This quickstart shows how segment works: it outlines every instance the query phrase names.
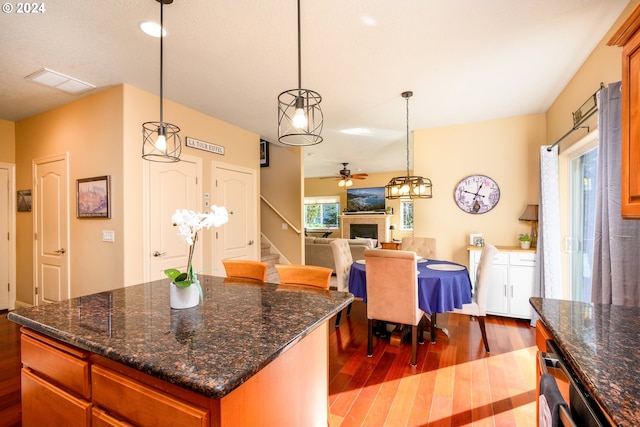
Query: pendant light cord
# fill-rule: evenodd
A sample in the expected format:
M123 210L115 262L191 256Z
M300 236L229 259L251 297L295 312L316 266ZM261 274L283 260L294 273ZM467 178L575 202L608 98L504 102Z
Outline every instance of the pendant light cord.
M407 176L409 176L409 97L412 95L409 95L405 97L406 101L406 160L407 172Z
M163 37L164 28L163 25L163 10L164 0L160 0L161 7L160 16L160 93L159 91L160 99L160 118L161 128L163 125Z
M300 89L302 88L301 81L301 29L300 6L300 0L297 0L297 15L298 37L298 88Z

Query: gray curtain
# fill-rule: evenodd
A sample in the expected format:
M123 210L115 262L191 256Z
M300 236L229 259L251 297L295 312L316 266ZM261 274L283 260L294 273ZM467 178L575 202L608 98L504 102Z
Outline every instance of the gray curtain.
M609 84L598 93L598 121L599 143L598 174L596 194L596 209L592 287L592 302L619 305L640 306L640 220L622 220L620 206L621 194L621 175L620 171L621 159L621 82Z

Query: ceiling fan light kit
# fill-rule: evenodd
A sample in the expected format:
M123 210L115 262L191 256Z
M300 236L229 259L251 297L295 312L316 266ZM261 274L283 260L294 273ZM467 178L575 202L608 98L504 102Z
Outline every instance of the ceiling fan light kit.
M163 37L160 37L160 90L159 94L160 102L160 121L145 122L142 126L143 139L142 154L142 158L149 161L169 163L179 161L182 147L179 134L180 128L173 124L164 122L163 117ZM164 4L171 4L174 0L156 0L160 5L160 30L159 34L164 34L163 19L163 8Z
M432 198L432 183L430 179L419 176L413 176L409 175L409 99L414 93L410 91L406 91L401 94L406 101L406 168L406 176L393 177L385 187L386 195L386 199L421 199Z
M321 134L323 123L323 115L320 105L322 98L318 92L302 88L301 81L301 36L300 13L300 0L297 0L298 71L298 88L285 91L278 96L278 139L280 143L291 146L309 146L319 144L324 140Z

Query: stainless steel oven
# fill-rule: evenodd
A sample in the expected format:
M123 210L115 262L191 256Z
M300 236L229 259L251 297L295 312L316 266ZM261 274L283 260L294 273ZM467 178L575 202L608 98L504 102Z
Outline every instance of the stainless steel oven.
M547 352L538 352L539 363L543 372L549 373L555 377L556 381L570 408L570 419L563 423L563 425L574 425L588 427L606 427L612 425L593 397L591 396L582 382L574 372L557 347L553 340L547 340Z

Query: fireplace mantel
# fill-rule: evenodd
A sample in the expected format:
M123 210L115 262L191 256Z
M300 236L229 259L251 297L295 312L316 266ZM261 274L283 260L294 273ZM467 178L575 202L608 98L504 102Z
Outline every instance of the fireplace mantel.
M390 232L389 228L392 215L384 214L374 214L370 215L364 214L341 215L342 227L342 238L350 238L350 231L351 224L375 224L378 228L378 242L385 242L390 241Z

